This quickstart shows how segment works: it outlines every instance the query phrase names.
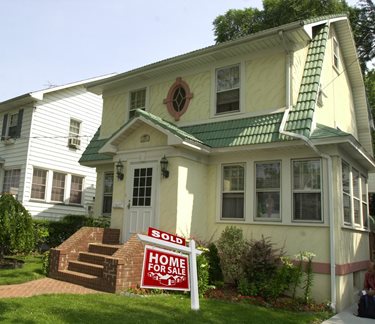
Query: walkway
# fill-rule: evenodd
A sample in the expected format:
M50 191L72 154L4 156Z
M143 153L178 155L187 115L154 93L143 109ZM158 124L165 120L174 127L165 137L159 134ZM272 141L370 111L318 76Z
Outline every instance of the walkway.
M354 305L337 314L331 318L323 322L322 324L374 324L375 320L373 319L358 317L352 314L357 312L357 305L354 304Z
M35 280L21 284L7 285L0 285L0 298L19 297L28 297L37 295L48 294L83 294L104 293L99 291L94 290L77 285L49 278L44 278Z

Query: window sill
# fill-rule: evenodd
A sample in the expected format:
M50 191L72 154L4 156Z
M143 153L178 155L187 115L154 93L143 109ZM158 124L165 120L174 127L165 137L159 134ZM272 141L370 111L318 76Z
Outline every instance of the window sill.
M57 206L77 207L81 208L85 207L81 204L67 204L59 202L49 201L34 199L30 199L29 202L36 203L52 205Z
M370 230L365 228L358 227L349 225L342 225L342 227L340 228L347 230L355 231L360 232L370 232Z

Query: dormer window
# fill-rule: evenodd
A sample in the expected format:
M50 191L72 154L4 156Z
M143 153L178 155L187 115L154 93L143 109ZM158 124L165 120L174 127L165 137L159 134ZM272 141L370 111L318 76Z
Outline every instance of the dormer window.
M138 89L140 90L132 91L130 93L130 100L129 115L129 119L133 117L136 109L140 109L145 110L146 104L146 89Z
M240 110L240 65L235 65L216 70L216 114L235 112Z

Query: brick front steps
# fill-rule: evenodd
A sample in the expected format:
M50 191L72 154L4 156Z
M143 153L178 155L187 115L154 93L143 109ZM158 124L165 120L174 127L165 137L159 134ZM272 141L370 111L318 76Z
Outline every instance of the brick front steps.
M140 284L144 249L143 245L134 235L130 240L123 244L119 244L120 230L116 229L83 227L59 246L51 250L50 259L50 271L49 276L53 278L81 285L90 288L102 291L111 292L117 292L130 288L134 288Z

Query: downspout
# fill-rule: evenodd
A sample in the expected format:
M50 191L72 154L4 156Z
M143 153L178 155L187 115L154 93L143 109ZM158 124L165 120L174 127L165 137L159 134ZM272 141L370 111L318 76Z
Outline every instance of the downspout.
M328 170L328 186L329 216L330 250L330 268L331 306L332 312L336 312L336 303L337 299L336 288L336 262L334 238L335 231L334 228L334 215L333 192L333 164L331 156L322 152L305 136L287 131L285 129L286 124L291 106L291 88L292 54L288 47L283 31L279 31L279 36L282 40L284 48L286 52L286 107L279 129L280 134L292 137L303 141L321 157L327 160ZM330 24L329 20L327 24ZM318 95L316 99L317 102Z

